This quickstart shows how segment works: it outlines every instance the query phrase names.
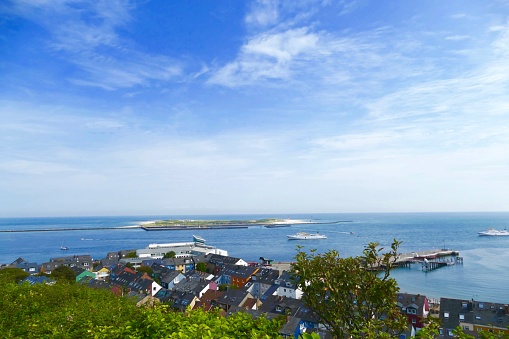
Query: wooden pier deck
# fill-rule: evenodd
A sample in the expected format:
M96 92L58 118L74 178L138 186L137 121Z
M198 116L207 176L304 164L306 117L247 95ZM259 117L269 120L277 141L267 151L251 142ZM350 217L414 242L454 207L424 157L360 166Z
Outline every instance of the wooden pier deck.
M394 267L408 267L412 264L416 263L420 263L422 266L422 270L426 272L432 271L439 268L447 266L455 265L456 263L461 264L463 263L463 258L459 256L459 251L452 250L446 249L442 249L438 250L432 250L415 252L404 254L399 254L395 261Z

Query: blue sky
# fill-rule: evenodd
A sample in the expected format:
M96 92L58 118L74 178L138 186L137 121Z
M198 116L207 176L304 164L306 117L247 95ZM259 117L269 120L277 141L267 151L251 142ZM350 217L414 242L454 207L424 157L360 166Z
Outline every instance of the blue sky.
M24 216L192 214L450 211L503 211L509 208L509 1L234 1L6 0L0 6L0 217Z

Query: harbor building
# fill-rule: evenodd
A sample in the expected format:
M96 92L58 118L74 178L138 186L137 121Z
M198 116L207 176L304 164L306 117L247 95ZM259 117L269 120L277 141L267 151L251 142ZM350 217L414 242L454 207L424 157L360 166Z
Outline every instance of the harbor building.
M205 240L202 238L197 236L193 236L193 242L167 243L158 244L156 243L148 245L146 249L140 249L136 250L137 257L141 259L145 259L149 258L154 259L162 259L166 253L174 252L176 258L182 258L195 256L199 255L216 254L224 256L228 256L228 252L219 248L205 244Z

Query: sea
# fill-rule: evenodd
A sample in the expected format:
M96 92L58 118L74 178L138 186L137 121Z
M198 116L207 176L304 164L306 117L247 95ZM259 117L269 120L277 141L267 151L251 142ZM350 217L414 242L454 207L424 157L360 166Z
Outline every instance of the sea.
M304 246L303 250L315 249L319 254L334 249L343 257L360 255L369 242L378 242L382 248L389 249L394 238L402 242L399 252L407 253L439 249L457 250L463 259L463 263L424 272L419 263L407 268L397 268L390 273L397 281L401 292L420 294L436 299L443 297L509 304L509 237L480 237L477 233L488 228L503 229L509 225L509 212L494 213L371 213L248 215L183 215L84 217L0 218L0 231L13 230L33 230L29 232L0 232L0 264L8 264L21 257L30 262L44 263L51 258L71 255L88 254L95 259L104 258L108 252L144 248L153 243L191 242L193 234L206 238L206 243L228 251L229 255L257 263L261 257L283 262L294 261L298 246ZM289 227L271 228L256 226L236 229L182 230L147 231L134 227L145 221L168 219L197 220L254 220L263 218L297 219L314 222L314 224L294 224ZM289 241L287 235L299 232L316 232L327 235L326 239L303 241ZM66 251L61 250L62 246L69 247Z

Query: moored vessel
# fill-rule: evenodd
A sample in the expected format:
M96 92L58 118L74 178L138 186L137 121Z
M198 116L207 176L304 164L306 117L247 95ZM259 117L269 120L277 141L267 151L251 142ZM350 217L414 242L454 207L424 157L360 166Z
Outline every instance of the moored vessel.
M315 233L299 232L293 235L288 235L288 240L308 240L321 239L325 239L328 237L326 236L321 234Z
M509 230L508 232L505 228L502 230L497 230L493 228L489 228L484 231L478 233L479 236L509 236Z

